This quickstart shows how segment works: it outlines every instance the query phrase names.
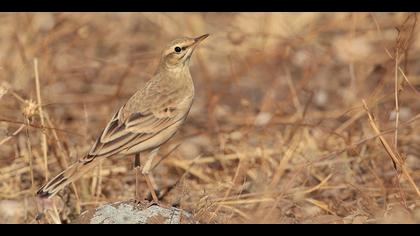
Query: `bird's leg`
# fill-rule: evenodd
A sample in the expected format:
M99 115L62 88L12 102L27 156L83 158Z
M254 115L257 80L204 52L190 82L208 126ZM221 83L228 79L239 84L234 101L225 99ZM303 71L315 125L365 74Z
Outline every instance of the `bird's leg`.
M153 204L158 204L159 200L154 189L150 179L150 176L148 175L144 175L145 179L147 184L153 200Z
M134 160L135 178L135 198L133 198L137 201L140 201L139 184L140 166L140 153L136 153L138 154L135 154Z
M143 168L142 169L142 173L144 176L150 192L153 200L153 202L158 203L159 200L154 189L154 187L150 178L150 172L152 165L153 160L157 153L159 149L158 148L153 150L152 150L148 156L145 164Z

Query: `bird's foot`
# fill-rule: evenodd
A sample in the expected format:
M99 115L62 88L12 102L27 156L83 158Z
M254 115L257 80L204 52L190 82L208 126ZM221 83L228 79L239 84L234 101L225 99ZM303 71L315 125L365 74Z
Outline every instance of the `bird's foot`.
M149 202L147 206L147 208L154 206L158 206L164 208L169 209L175 206L171 205L169 205L165 203L159 202L157 202L153 200Z
M149 202L147 206L147 208L151 207L152 206L161 206L160 203L152 200L152 201Z

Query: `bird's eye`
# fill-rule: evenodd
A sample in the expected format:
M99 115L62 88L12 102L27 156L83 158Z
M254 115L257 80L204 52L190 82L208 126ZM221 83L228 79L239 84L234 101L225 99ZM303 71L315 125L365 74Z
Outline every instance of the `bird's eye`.
M175 53L176 51L177 53L181 52L182 49L179 47L175 47L174 51L175 49Z

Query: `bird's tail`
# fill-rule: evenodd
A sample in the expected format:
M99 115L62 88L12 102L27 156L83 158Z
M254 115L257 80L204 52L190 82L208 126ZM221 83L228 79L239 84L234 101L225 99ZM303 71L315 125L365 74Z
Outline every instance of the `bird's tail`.
M37 195L42 198L50 198L56 194L62 189L71 183L75 181L91 169L96 166L96 162L76 162L63 171L55 177L45 184L38 190Z

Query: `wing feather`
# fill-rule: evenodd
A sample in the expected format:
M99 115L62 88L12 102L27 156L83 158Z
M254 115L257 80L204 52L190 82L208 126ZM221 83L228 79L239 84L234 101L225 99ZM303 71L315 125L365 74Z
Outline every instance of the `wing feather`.
M162 116L160 113L159 118L151 112L142 114L136 113L132 114L125 122L121 121L118 114L121 110L118 112L105 128L90 150L87 156L86 156L79 161L84 162L89 162L97 157L115 155L123 150L145 141L153 137L179 120L180 119L172 116L173 115Z
M159 92L159 100L156 100L156 95L153 91L149 92L142 90L137 93L123 106L116 112L86 156L78 161L88 163L99 157L105 157L117 154L156 136L161 132L182 119L185 119L191 104L184 103L186 98L181 96L168 96L174 94L174 91ZM145 86L149 90L154 90L153 85Z

